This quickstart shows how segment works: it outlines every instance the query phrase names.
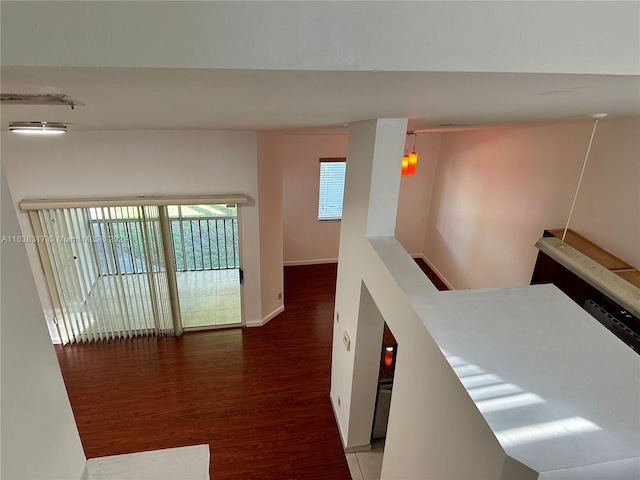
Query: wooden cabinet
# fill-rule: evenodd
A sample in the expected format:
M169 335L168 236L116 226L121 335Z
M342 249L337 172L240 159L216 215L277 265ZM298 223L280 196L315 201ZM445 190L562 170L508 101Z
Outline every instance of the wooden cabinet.
M531 282L532 285L537 284L545 284L552 283L565 293L573 300L581 306L583 306L585 301L592 295L595 290L593 287L543 252L539 252Z
M591 259L593 269L605 270L604 280L595 274L593 280L581 270L574 268L575 264L570 261L564 262L562 256L552 257L543 251L539 251L532 278L531 285L553 283L569 297L601 322L630 347L640 353L640 320L635 303L640 303L640 273L630 265L579 235L569 230L564 243L579 252L587 259ZM606 284L606 279L622 278L625 290L624 295L619 297L630 300L622 303L619 298L614 298L615 284L609 289ZM545 230L543 237L562 237L563 230Z

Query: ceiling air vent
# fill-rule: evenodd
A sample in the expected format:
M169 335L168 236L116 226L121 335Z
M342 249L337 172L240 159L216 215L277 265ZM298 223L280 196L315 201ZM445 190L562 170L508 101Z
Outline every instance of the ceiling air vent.
M54 105L69 106L73 109L76 105L83 106L85 105L81 102L77 101L64 94L0 94L0 99L2 104L11 105Z

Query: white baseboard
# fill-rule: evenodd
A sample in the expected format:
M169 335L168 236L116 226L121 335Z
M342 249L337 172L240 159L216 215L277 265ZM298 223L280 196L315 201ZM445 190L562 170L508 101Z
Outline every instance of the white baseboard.
M285 266L298 266L307 265L324 264L335 263L339 262L337 258L330 258L326 259L315 259L295 261L284 261L283 264Z
M346 447L346 442L337 413L337 409L333 399L333 395L330 392L329 397L330 401L334 415L335 420L338 427L339 432L344 452L347 453L353 453L371 450L371 444L350 447Z
M450 290L455 290L455 289L452 285L440 271L434 266L432 262L430 262L428 258L422 254L414 258L422 258L425 262L443 282Z
M261 320L257 321L247 321L245 324L246 327L260 327L266 325L270 320L274 318L285 310L284 304L279 307Z
M329 396L329 397L332 408L334 415L335 420L339 431L341 442L343 446L343 449L346 449L346 440L343 433L337 412L337 410L332 393L330 391Z
M357 446L344 448L344 450L345 454L362 452L366 451L370 451L372 449L372 445L371 444L367 444L365 445Z

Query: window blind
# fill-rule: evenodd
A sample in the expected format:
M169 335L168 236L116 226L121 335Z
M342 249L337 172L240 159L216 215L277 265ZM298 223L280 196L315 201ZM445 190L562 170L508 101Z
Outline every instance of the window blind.
M71 343L148 335L163 336L181 334L180 313L173 311L170 296L165 241L162 237L161 214L163 207L151 206L131 206L129 207L54 209L38 210L37 215L42 233L40 245L46 248L54 285L49 285L53 299L59 338L64 343Z
M322 221L333 220L340 220L342 216L344 187L346 168L346 163L345 159L320 159L320 166L319 194L318 211L318 220Z

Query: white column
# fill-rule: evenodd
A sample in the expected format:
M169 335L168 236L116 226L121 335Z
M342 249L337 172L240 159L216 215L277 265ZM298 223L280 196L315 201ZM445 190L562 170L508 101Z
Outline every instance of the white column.
M338 270L336 301L336 323L334 327L332 382L331 397L341 433L344 446L350 448L367 445L369 441L375 396L375 387L371 382L372 374L366 366L377 365L374 352L381 349L381 321L373 321L367 326L359 325L361 303L362 279L360 265L369 261L376 261L376 256L367 240L367 235L390 236L394 234L400 178L401 160L406 132L407 119L379 119L355 123L350 126ZM352 340L348 351L343 342L345 333ZM362 304L369 311L374 309L370 301Z

